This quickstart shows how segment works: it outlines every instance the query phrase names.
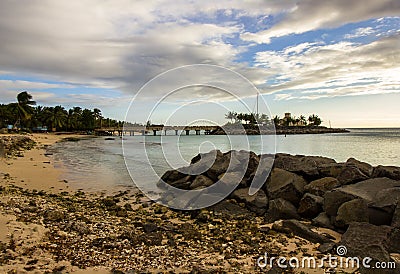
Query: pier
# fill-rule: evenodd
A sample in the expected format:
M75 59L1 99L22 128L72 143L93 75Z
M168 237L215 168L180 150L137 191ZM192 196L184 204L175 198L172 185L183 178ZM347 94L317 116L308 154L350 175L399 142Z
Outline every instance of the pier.
M99 128L94 130L96 135L101 135L105 136L114 135L122 136L127 135L131 136L138 135L146 135L150 133L154 136L161 135L191 135L191 133L197 135L201 135L202 131L205 135L209 135L213 131L217 130L221 128L220 126L172 126L154 125L149 126L145 126L119 127L107 127ZM160 132L160 134L157 133ZM172 133L173 134L167 134Z

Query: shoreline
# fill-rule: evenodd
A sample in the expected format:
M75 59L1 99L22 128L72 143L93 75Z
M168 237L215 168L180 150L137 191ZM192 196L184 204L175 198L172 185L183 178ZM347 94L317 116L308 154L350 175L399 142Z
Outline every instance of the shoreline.
M390 186L400 184L400 177L396 177L398 168L374 167L354 159L341 164L325 157L278 154L269 180L283 183L272 188L262 188L263 195L253 200L242 193L243 186L238 187L235 192L221 202L208 208L192 211L173 210L149 200L143 194L126 190L113 195L76 190L68 187L57 177L61 174L53 166L45 155L45 146L50 145L67 137L80 138L85 136L45 135L38 136L28 135L39 143L35 148L23 152L24 156L2 161L15 173L0 177L0 272L13 271L19 273L37 272L78 273L128 273L133 270L152 273L166 271L189 273L215 272L246 273L262 272L266 270L257 268L255 260L266 253L278 256L302 258L312 256L319 259L328 254L335 254L335 248L350 238L345 234L348 218L355 218L350 213L332 223L325 215L320 199L321 193L333 191L334 195L349 195L344 192L347 187L362 184L361 180L377 180ZM298 268L292 273L324 273L326 269L310 269ZM353 201L366 198L362 195L356 199L350 197L344 204L353 207ZM224 163L223 157L234 157L228 152L219 154L219 164ZM340 207L334 196L330 201L330 207ZM259 156L251 152L251 160L255 165ZM192 159L192 166L202 159L197 156ZM275 206L274 213L265 207L270 201L269 207ZM31 171L18 172L17 166ZM368 232L372 227L362 227L362 231ZM171 171L164 174L168 177L175 172ZM27 175L39 177L25 179ZM355 243L345 242L347 247ZM395 252L387 258L395 258ZM219 172L225 168L215 167ZM310 219L320 213L319 218ZM386 176L394 179L381 179ZM358 195L353 191L350 195ZM395 237L392 242L398 242Z
M280 126L272 128L267 126L265 127L259 127L256 125L245 125L240 126L232 125L226 125L210 133L210 135L286 135L309 134L347 133L351 131L347 129L337 128L330 128L323 126Z
M46 148L66 138L84 138L84 135L70 134L66 135L46 134L35 133L35 134L20 135L18 134L6 134L0 135L0 137L6 137L25 136L31 138L36 144L32 149L21 152L24 155L10 157L0 158L0 172L4 174L8 179L8 183L27 189L40 191L40 190L53 192L74 191L70 186L66 184L62 178L63 171L62 166L55 168L53 159L47 155Z

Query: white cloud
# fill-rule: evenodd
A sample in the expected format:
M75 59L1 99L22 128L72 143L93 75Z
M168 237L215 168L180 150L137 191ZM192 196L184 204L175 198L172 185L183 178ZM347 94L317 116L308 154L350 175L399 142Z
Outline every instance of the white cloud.
M366 27L364 28L360 28L356 29L353 33L344 35L344 38L349 39L357 38L370 35L376 33L376 29L375 31L372 27Z
M322 28L331 28L340 26L348 23L361 21L373 18L378 18L384 16L397 16L400 12L400 1L396 0L384 0L380 1L372 0L360 0L352 1L344 0L332 1L310 0L294 2L292 8L286 10L286 16L278 23L272 26L271 28L254 33L246 32L241 35L241 38L246 41L253 41L259 43L270 43L272 38L280 37L292 34L298 34Z
M291 48L280 51L266 51L257 53L255 60L258 66L267 68L274 71L276 76L271 78L282 79L275 84L265 89L269 92L283 92L291 96L277 95L275 99L315 99L325 97L329 97L353 95L362 95L383 93L399 93L400 57L398 53L399 45L399 37L394 36L363 45L347 42L341 42L330 45L316 45L310 46L303 52L292 54Z

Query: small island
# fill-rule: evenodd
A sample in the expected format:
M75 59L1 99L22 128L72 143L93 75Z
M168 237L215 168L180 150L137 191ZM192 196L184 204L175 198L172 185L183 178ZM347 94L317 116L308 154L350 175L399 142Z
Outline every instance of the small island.
M231 120L220 128L210 133L214 135L237 135L244 134L248 135L273 134L281 135L300 134L312 134L335 133L345 133L350 131L344 129L321 126L322 121L317 114L309 115L308 120L303 114L298 117L292 116L291 113L285 113L283 119L276 115L274 118L270 119L267 114L249 113L238 113L231 111L225 115L225 118Z

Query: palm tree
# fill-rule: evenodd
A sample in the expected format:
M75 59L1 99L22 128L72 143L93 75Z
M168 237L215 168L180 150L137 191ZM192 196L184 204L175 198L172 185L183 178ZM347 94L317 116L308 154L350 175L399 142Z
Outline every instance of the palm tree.
M303 115L302 114L299 118L299 121L303 124L301 125L306 125L307 123L306 117Z
M231 121L232 124L234 119L236 122L237 114L237 113L233 111L229 111L225 116L226 119L230 119Z
M311 126L319 126L322 122L322 121L318 116L318 115L317 115L314 114L310 115L308 119L310 127Z
M68 114L64 107L60 106L55 106L57 107L46 107L44 111L45 113L45 120L53 132L54 131L59 130L64 128L67 122Z
M101 114L101 110L97 108L94 108L93 113L94 119L94 121L95 119L94 124L96 128L96 121L100 121L99 125L100 129L102 127L101 123L102 119L103 118Z
M281 120L279 116L277 115L275 115L274 119L273 117L273 121L275 125L275 126L279 126Z
M26 121L30 119L33 111L32 106L37 104L36 103L36 102L32 100L33 96L26 91L23 91L17 95L17 105L13 105L16 109L17 114L17 118L15 124L15 126L22 124L20 123Z

